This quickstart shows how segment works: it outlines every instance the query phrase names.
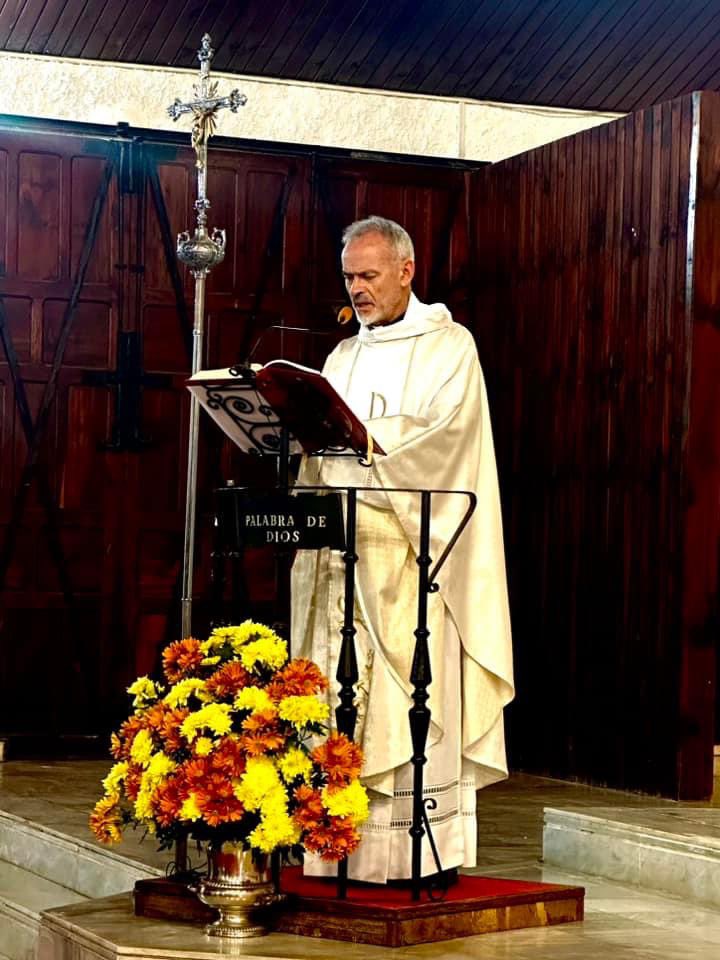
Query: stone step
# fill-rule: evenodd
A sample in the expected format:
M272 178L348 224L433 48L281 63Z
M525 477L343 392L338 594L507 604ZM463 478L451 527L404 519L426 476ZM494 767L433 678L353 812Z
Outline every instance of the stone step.
M83 902L86 898L61 885L47 880L17 866L0 860L0 960L35 960L42 911L53 908Z
M91 898L111 896L131 890L136 880L162 875L163 870L101 847L92 842L73 837L5 811L0 811L0 960L35 960L43 911L84 902Z
M671 805L665 807L613 807L570 809L544 808L543 861L571 872L590 874L651 890L675 895L694 902L720 907L720 809L715 807L694 807Z
M49 827L27 820L8 812L0 811L0 859L85 897L104 897L131 890L138 879L162 876L163 870L142 863L137 860L100 847L95 843L66 835Z

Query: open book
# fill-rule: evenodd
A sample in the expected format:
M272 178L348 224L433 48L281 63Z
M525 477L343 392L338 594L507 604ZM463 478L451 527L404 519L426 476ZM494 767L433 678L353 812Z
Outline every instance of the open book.
M370 437L363 423L319 371L286 360L274 360L263 366L252 365L240 376L233 376L228 369L200 371L187 381L188 388L219 426L243 451L260 455L277 453L280 446L280 427L287 426L291 436L291 452L317 453L323 451L330 453L351 450L362 456L374 453L384 454L384 450Z

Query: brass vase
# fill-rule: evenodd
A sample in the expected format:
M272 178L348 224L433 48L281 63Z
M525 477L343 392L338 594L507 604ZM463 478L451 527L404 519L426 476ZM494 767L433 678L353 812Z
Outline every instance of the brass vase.
M269 931L267 924L269 908L275 900L273 885L270 880L269 858L244 849L241 842L226 841L221 843L211 841L207 846L208 866L207 876L200 881L197 890L198 898L209 906L218 910L220 915L218 920L206 926L206 934L213 936L241 939L266 935Z

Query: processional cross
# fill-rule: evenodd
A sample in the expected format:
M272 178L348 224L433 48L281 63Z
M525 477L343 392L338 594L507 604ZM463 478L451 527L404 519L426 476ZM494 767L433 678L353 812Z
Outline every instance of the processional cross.
M197 183L197 197L194 206L198 218L193 236L186 230L177 236L177 257L190 268L195 280L193 335L192 375L200 369L203 357L204 315L205 311L205 281L210 270L224 259L226 239L225 229L214 228L209 234L207 224L207 212L210 206L207 196L207 142L215 131L217 114L226 107L235 112L248 101L236 88L226 97L218 97L218 82L210 80L210 64L214 54L209 34L204 34L198 54L200 65L200 81L193 85L194 99L184 103L178 97L166 111L174 121L184 114L192 114L191 143L196 155ZM199 403L193 395L191 402L189 434L182 597L182 636L186 637L192 634L192 597L199 418Z

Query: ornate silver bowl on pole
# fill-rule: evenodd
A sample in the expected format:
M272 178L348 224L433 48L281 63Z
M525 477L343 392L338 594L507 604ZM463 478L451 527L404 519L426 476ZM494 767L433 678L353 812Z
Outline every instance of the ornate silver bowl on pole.
M209 34L204 34L198 56L200 63L200 79L193 87L194 99L184 104L178 97L168 109L168 114L175 120L187 113L192 114L191 142L196 155L197 183L197 198L194 204L198 220L193 235L186 231L179 233L177 243L177 256L191 271L195 280L192 369L194 375L203 364L205 299L206 279L211 269L224 259L226 239L225 230L216 228L209 232L207 225L207 212L210 206L207 196L207 144L210 136L215 132L216 116L222 108L227 108L235 112L248 101L236 88L226 97L217 97L217 81L210 81L210 64L214 54ZM192 396L190 412L182 589L182 636L186 637L192 634L192 604L196 513L197 462L199 419L199 403Z

